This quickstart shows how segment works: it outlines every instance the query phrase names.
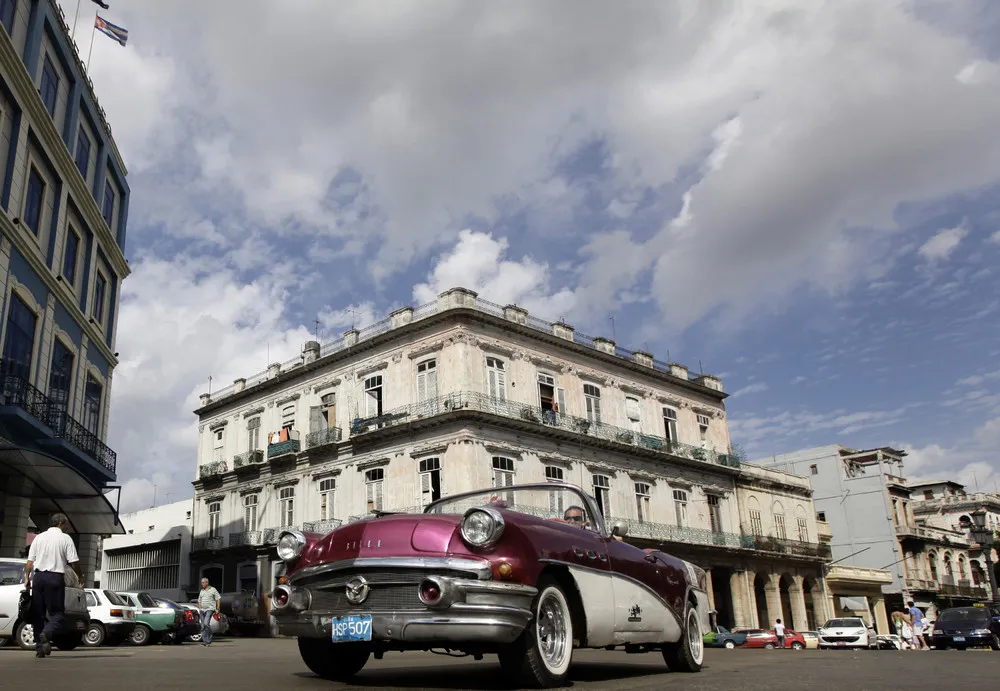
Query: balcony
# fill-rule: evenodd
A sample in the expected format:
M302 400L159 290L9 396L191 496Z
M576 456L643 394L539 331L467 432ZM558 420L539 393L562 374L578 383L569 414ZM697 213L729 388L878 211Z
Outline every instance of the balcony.
M244 469L263 464L264 460L264 453L260 450L252 450L236 455L233 460L233 468L238 471Z
M226 543L222 537L206 537L204 538L195 538L192 542L192 551L213 551L222 549Z
M320 430L309 433L306 438L306 448L310 450L339 443L342 439L342 432L340 428L336 427L329 428Z
M968 548L972 543L964 533L950 530L932 527L915 525L896 525L896 533L898 538L925 541L956 547Z
M629 527L628 539L644 539L657 541L720 547L769 552L800 557L828 559L832 557L829 545L781 539L767 536L744 535L711 530L612 517L606 520L609 525L619 521L625 522Z
M209 479L215 477L221 476L229 471L229 465L226 461L218 460L199 466L199 479Z
M961 581L956 584L940 584L939 593L944 596L978 600L988 600L991 596L986 586L972 584L967 581Z
M267 456L269 461L273 461L277 459L287 460L287 457L293 457L301 451L300 433L296 430L283 430L281 432L270 435L270 439L267 451Z
M907 577L905 580L906 588L911 591L924 592L937 592L939 589L939 585L937 581L927 579Z
M65 456L59 452L66 451L74 457L82 455L86 461L93 463L113 476L116 472L116 454L93 433L66 412L64 404L52 400L22 377L8 374L1 377L2 397L0 404L0 415L10 427L25 435L32 437L42 445L50 447L56 455Z
M326 534L331 532L342 525L342 521L335 519L326 519L317 521L307 522L303 524L303 531L320 534Z
M266 531L257 530L255 531L248 531L229 534L229 547L254 546L261 546L265 544L265 537Z
M735 469L740 467L741 461L734 456L652 435L642 434L600 422L558 413L531 405L519 403L474 392L458 392L419 403L401 407L375 417L354 419L351 428L351 435L357 437L380 430L420 420L444 416L454 412L478 412L537 425L546 428L589 437L623 446L643 449L671 456Z

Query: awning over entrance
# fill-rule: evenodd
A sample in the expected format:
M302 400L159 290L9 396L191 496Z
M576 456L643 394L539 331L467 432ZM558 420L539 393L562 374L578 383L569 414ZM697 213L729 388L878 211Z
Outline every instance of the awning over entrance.
M65 513L69 519L74 532L81 534L124 534L125 530L119 522L115 507L110 503L101 490L78 472L60 460L40 451L10 446L0 446L0 486L9 486L13 480L23 477L30 479L34 486L32 497L32 513Z

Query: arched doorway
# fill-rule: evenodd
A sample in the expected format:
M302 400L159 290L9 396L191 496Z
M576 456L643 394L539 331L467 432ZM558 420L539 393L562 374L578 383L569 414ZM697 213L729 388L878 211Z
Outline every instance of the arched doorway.
M790 628L794 628L792 609L791 595L790 591L793 584L793 578L786 573L781 575L779 582L779 591L782 614L773 614L773 618L781 617L785 625ZM773 621L769 623L773 626Z
M756 573L754 581L754 589L756 604L758 627L766 629L770 628L769 619L767 609L767 601L766 588L768 580L767 574L761 573Z
M813 596L819 597L819 591L814 579L806 577L803 581L803 586L806 614L806 618L808 629L812 631L816 630L821 622L817 622L817 604Z

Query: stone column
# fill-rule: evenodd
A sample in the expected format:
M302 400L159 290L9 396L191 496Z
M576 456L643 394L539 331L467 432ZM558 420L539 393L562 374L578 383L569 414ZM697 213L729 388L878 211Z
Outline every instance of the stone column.
M98 552L101 548L101 543L100 536L95 534L81 534L77 536L77 549L80 560L80 567L83 577L83 581L84 587L90 588L94 587L94 580L97 563Z
M716 609L713 584L710 568L706 572L706 590L710 609Z
M776 619L780 618L785 622L785 618L783 613L780 592L780 576L777 574L769 574L767 578L767 583L765 587L766 605L768 620L765 624L758 624L763 628L771 628L775 622Z
M803 585L804 578L797 575L793 577L793 582L789 590L791 609L792 626L795 630L800 631L809 630L808 620Z
M881 593L872 598L872 602L874 613L876 630L878 634L886 635L891 633L885 603L884 597Z
M747 572L734 572L730 576L730 585L731 597L733 605L734 627L753 627L756 625L754 620L755 618L751 613L755 612L755 606L748 600L747 576Z
M33 484L29 479L21 477L10 482L7 491L3 513L2 538L0 542L0 557L15 558L20 558L25 546L30 520L31 497L33 490Z

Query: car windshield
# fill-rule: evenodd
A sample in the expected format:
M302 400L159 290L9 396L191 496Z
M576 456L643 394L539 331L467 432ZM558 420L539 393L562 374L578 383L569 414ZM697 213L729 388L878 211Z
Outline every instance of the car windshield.
M127 602L121 597L115 593L107 590L103 590L102 593L112 605L119 606L129 606Z
M449 514L461 514L472 507L487 506L574 525L599 532L603 526L603 516L593 515L588 502L578 488L552 483L543 487L536 486L496 488L440 500L427 507L426 513Z
M835 619L830 620L825 624L824 628L864 628L865 626L861 619L845 618Z
M958 609L949 609L942 612L938 619L938 622L956 623L973 622L986 622L988 618L985 608L962 608Z

